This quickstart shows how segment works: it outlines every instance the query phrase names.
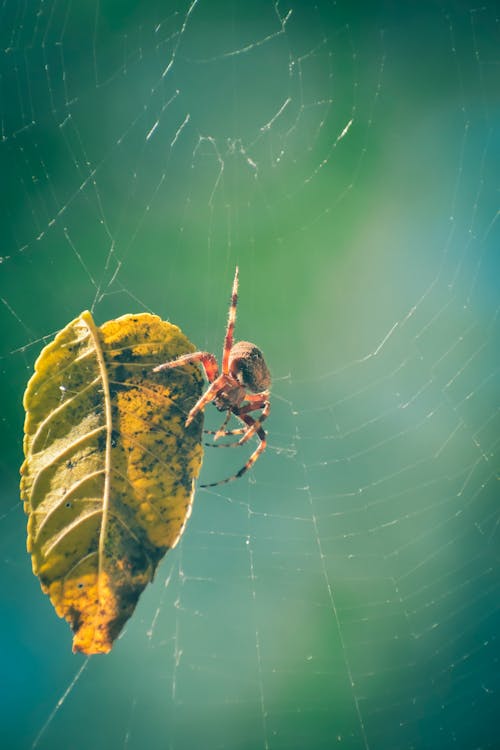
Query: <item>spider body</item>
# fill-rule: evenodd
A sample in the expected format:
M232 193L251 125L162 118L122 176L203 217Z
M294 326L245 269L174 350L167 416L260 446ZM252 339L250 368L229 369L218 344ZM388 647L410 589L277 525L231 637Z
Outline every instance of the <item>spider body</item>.
M203 366L209 386L189 413L186 420L186 427L190 424L197 413L203 410L208 403L213 402L218 410L227 414L219 430L212 432L215 441L222 436L242 435L237 441L218 445L208 443L215 447L236 447L242 445L256 434L260 442L244 466L234 475L221 481L202 486L214 486L231 481L243 475L255 462L266 447L266 434L261 425L270 413L269 389L271 384L271 376L260 349L252 343L245 341L233 343L233 335L236 318L236 311L238 296L238 268L236 268L222 357L222 371L219 375L219 367L215 356L208 352L199 351L181 356L177 359L158 366L153 370L156 372L198 361ZM232 414L243 423L245 427L234 430L225 429ZM250 413L255 411L261 411L257 418Z
M271 382L271 377L262 353L260 349L250 342L244 341L240 341L232 346L229 357L229 371L233 378L245 388L254 393L259 393L269 389Z

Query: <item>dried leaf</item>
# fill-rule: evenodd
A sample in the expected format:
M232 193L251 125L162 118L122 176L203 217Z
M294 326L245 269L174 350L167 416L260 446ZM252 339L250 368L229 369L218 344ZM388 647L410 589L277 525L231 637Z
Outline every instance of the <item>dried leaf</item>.
M89 654L108 653L166 551L176 545L191 510L195 479L199 473L202 457L201 439L202 415L186 430L184 418L201 393L202 381L199 369L193 365L154 374L153 367L195 349L178 328L150 314L127 315L96 328L90 312L85 312L65 327L41 353L23 399L26 412L21 494L28 519L28 550L32 556L33 569L60 616L66 618L74 631L73 650Z

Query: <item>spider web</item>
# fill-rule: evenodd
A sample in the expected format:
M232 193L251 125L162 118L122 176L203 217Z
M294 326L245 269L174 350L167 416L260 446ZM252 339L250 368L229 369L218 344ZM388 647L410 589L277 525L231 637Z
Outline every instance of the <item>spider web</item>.
M3 222L0 274L3 396L1 544L4 600L2 730L8 748L361 748L498 748L499 498L499 49L498 15L493 3L421 3L416 7L353 8L348 2L72 3L68 0L4 1L0 6L0 115ZM24 551L25 521L18 498L18 469L22 455L22 392L42 345L81 311L89 307L99 323L127 312L152 311L177 323L198 346L220 355L234 265L240 266L240 298L236 334L261 346L274 375L268 449L248 476L232 484L197 492L192 516L180 545L169 554L110 656L87 658L70 654L70 634L41 593ZM245 463L247 452L206 450L201 482L227 477ZM209 427L219 424L207 409Z

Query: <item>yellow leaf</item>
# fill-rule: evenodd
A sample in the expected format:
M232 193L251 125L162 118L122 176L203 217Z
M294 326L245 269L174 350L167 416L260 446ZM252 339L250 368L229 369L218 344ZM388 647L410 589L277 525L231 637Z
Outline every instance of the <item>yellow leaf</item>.
M96 328L90 312L84 312L58 334L40 354L23 400L26 412L21 494L28 519L28 551L32 554L33 572L39 577L43 591L48 593L58 615L67 619L74 631L73 650L88 654L108 653L164 554L177 543L191 511L195 484L202 461L202 414L186 430L185 417L202 392L202 378L198 367L193 365L153 374L153 367L195 349L178 328L151 314L126 315Z

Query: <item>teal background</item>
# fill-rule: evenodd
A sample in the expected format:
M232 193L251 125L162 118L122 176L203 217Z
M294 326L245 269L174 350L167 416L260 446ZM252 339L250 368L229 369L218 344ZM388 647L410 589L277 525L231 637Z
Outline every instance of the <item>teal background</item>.
M495 3L443 2L396 3L302 2L68 2L24 3L7 0L0 9L0 223L1 436L0 557L2 578L0 744L7 749L162 748L329 748L392 750L403 748L498 748L500 540L499 483L499 87L500 37ZM179 325L198 346L220 354L234 265L241 267L237 335L262 347L274 378L268 449L250 474L236 483L198 492L183 541L166 559L110 656L87 658L71 654L71 634L41 592L25 550L25 521L17 489L22 454L22 394L42 346L82 310L91 309L98 324L128 312L152 311ZM243 465L249 451L207 451L201 481L226 477Z

